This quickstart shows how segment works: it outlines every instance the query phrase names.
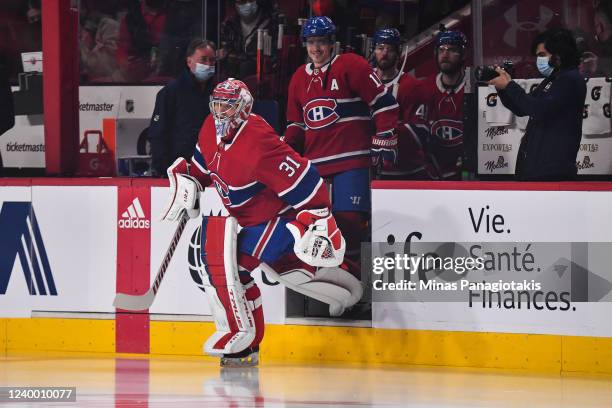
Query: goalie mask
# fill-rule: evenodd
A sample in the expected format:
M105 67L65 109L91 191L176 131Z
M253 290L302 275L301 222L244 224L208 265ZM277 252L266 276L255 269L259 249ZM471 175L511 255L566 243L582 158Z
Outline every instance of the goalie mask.
M241 81L233 78L229 78L216 86L211 95L209 105L211 113L214 118L217 137L226 142L231 142L236 131L244 121L246 121L252 109L253 102L253 98L246 85Z

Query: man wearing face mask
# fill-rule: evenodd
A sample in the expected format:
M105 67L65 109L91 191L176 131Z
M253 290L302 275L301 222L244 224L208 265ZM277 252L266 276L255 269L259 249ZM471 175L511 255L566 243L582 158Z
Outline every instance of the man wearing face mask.
M164 175L170 164L180 157L189 159L193 154L199 131L205 119L209 113L209 95L214 87L213 78L215 73L216 49L214 43L201 39L193 39L188 47L186 54L186 67L180 75L159 91L156 100L155 107L150 124L149 132L151 143L153 171L157 175Z
M530 116L518 153L515 173L518 180L541 181L555 181L572 179L577 175L576 160L582 134L583 111L586 94L586 84L578 69L580 58L575 39L571 31L564 29L554 29L538 34L532 45L532 52L537 58L537 69L545 78L531 94L526 93L520 85L513 81L508 73L498 67L499 76L488 82L495 86L502 104L518 116Z
M267 29L272 38L272 44L276 44L278 21L272 7L267 0L234 0L236 14L228 18L222 25L222 40L223 44L220 50L219 55L224 72L224 76L235 77L241 79L256 74L257 34L257 29ZM272 58L274 61L276 47L272 47Z

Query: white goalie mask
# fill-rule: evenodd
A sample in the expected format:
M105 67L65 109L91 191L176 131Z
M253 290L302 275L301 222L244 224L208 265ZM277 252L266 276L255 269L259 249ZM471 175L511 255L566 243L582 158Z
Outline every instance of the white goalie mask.
M251 112L253 103L253 98L246 85L241 81L233 78L229 78L216 86L211 95L209 105L211 113L214 118L217 137L226 142L230 142L233 138L236 130L247 119Z

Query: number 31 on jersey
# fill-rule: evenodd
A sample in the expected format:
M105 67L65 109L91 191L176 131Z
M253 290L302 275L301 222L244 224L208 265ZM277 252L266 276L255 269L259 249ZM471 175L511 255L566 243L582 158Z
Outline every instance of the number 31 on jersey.
M285 160L279 165L279 170L287 172L289 177L293 177L296 172L297 169L300 168L300 164L298 163L290 157L286 156Z

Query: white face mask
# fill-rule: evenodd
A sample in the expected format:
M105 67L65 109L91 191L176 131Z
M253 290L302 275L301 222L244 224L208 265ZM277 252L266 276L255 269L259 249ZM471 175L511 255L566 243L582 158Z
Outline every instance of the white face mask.
M551 66L549 64L550 57L542 56L538 56L537 59L536 64L539 72L545 77L549 77L555 68Z
M209 65L198 63L196 63L194 71L192 71L197 80L202 82L207 80L211 78L215 73L215 66L213 65Z

